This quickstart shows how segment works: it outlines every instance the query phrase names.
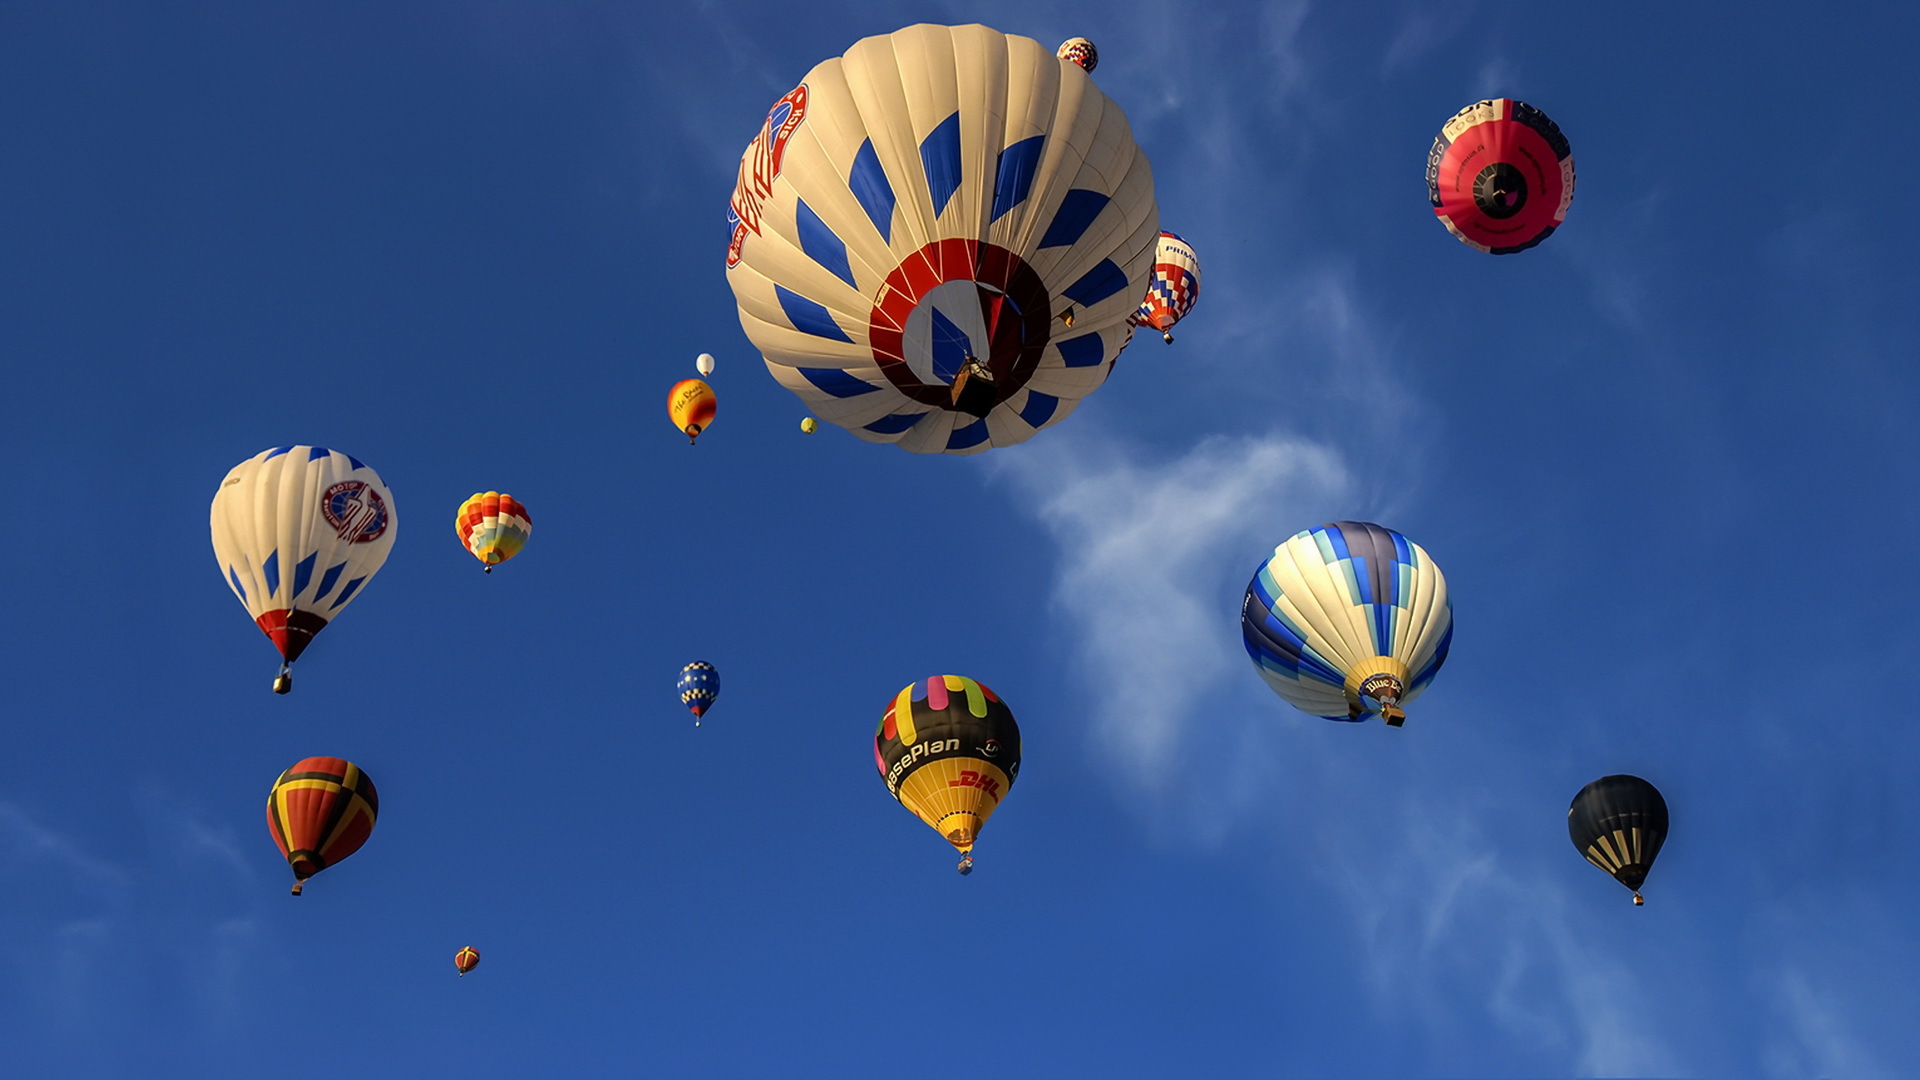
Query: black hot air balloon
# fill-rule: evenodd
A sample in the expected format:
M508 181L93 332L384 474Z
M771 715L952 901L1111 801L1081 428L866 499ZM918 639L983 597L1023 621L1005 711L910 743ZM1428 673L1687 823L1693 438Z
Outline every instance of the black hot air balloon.
M1631 775L1610 775L1588 784L1574 798L1567 817L1571 842L1588 860L1634 892L1634 905L1644 904L1639 891L1658 854L1669 829L1668 810L1661 793L1648 781Z

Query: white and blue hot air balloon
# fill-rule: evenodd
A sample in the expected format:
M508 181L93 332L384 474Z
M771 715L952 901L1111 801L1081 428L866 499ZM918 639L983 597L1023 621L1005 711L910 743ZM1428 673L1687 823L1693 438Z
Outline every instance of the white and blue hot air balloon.
M1123 113L1079 66L1033 41L980 26L920 25L857 42L845 55L819 64L772 109L742 159L729 215L728 273L743 327L776 378L814 414L868 441L892 443L914 452L968 454L1018 443L1060 420L1108 377L1153 271L1160 225L1151 172Z

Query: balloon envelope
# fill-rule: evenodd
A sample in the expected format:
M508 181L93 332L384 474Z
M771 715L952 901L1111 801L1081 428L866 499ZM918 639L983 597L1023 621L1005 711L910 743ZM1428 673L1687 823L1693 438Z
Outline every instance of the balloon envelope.
M392 494L372 467L346 454L319 447L291 445L267 450L231 469L216 492L209 516L214 551L223 577L255 622L289 663L299 658L314 636L344 609L385 562L398 532Z
M1308 529L1283 542L1257 570L1243 599L1243 642L1260 675L1277 694L1301 710L1332 720L1359 721L1378 714L1397 727L1404 719L1404 708L1426 688L1449 654L1452 632L1452 611L1444 577L1425 550L1398 533L1374 524L1345 521Z
M1188 243L1176 234L1163 231L1160 235L1151 283L1145 298L1133 317L1136 323L1160 331L1168 342L1173 341L1169 330L1189 313L1196 302L1200 287L1200 269L1197 257Z
M1034 41L981 27L920 25L856 43L844 56L821 63L774 106L743 156L729 214L728 276L744 328L774 375L817 416L872 442L893 443L913 452L967 454L1016 443L1061 420L1108 376L1150 275L1159 222L1151 172L1122 112L1078 67L1062 62Z
M1056 51L1057 58L1075 63L1090 74L1098 66L1098 50L1089 39L1082 37L1074 37L1068 39L1060 45Z
M668 403L670 420L692 441L710 425L717 411L717 397L709 385L700 379L687 379L675 384L670 391Z
M1447 122L1431 147L1427 175L1430 202L1443 225L1465 244L1484 252L1509 255L1538 245L1564 221L1574 193L1575 173L1569 142L1547 115L1524 102L1504 98L1481 101L1462 110Z
M709 353L701 353L696 360L696 369L700 376L705 377L711 375L715 367L715 357Z
M1016 780L1021 758L1021 737L1009 707L987 687L970 678L947 675L916 682L901 690L886 708L874 735L874 760L890 794L963 853L970 853L979 832Z
M677 683L677 688L681 700L697 718L701 718L717 698L720 686L717 670L712 664L705 661L696 661L686 665L681 671Z
M455 965L459 975L463 976L476 968L481 956L477 950L471 947L464 947L457 952L455 959Z
M378 813L378 796L371 779L356 766L340 758L316 757L301 760L281 774L270 791L266 812L270 833L295 874L292 895L299 896L308 878L356 852L371 834Z
M1588 784L1575 796L1568 813L1569 835L1575 847L1593 864L1634 892L1635 904L1641 903L1639 891L1661 849L1669 828L1668 809L1662 794L1649 781L1630 775L1610 775Z
M463 544L488 570L520 552L530 535L531 521L525 506L508 495L490 491L472 495L459 508L456 515L456 532Z

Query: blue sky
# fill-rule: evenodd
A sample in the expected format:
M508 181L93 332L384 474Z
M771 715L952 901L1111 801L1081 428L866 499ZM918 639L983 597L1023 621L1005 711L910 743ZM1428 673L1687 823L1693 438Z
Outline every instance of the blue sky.
M1900 5L1590 8L1407 4L807 4L111 4L71 0L0 11L0 380L16 527L0 603L0 1071L9 1076L371 1076L882 1075L985 1069L1008 1075L1897 1076L1916 1055L1915 733L1905 714L1920 591L1908 568L1919 462L1913 122L1915 17ZM1143 336L1077 414L1027 444L964 460L913 456L825 428L811 438L740 332L723 269L725 195L766 107L819 60L913 21L980 22L1049 43L1084 33L1153 163L1162 216L1204 259L1204 296L1171 348ZM1244 582L1274 542L1336 517L1381 521L1420 541L1447 573L1459 621L1452 658L1401 731L1296 715L1259 682L1236 638ZM269 694L274 655L217 576L206 504L231 465L287 441L335 446L372 463L393 488L401 538L381 575L305 657L291 697ZM885 701L907 681L949 670L987 681L1021 718L1023 775L963 881L944 843L887 797L866 743ZM1580 181L1567 226L1534 252L1492 259L1455 243L1426 207L1421 176L1433 132L1458 107L1492 94L1535 102L1571 137ZM274 775L312 754L348 756L379 784L383 816L369 845L293 899L261 814ZM1675 824L1641 910L1570 848L1563 813L1581 784L1612 771L1642 774L1664 790ZM526 553L488 578L450 535L459 501L489 487L521 497L537 523ZM662 400L701 350L718 355L719 420L693 450L666 423ZM716 662L725 692L697 731L672 692L680 665ZM483 965L456 980L451 956L470 943Z

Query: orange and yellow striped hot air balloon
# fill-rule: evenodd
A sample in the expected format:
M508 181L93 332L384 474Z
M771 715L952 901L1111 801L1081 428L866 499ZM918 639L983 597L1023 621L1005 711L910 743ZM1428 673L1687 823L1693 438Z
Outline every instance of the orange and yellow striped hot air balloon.
M688 436L691 444L706 427L710 426L717 412L717 397L711 387L704 381L696 378L683 380L675 384L670 391L668 404L670 419L680 431Z
M270 791L265 813L271 834L296 876L291 894L299 897L308 878L356 852L371 834L378 811L378 796L372 781L359 768L341 758L313 757L300 761L281 774Z
M531 520L526 507L509 495L490 491L472 495L460 507L456 516L456 533L469 551L482 562L488 574L495 566L513 557L522 549L530 536Z
M461 948L457 953L454 962L459 975L463 976L476 968L480 960L480 955L477 950L469 946Z
M972 872L972 848L979 832L1016 780L1021 758L1021 736L1010 708L986 686L967 677L947 675L916 682L901 690L885 710L874 736L874 758L881 777L897 800L946 838L962 855L958 868L962 875Z

